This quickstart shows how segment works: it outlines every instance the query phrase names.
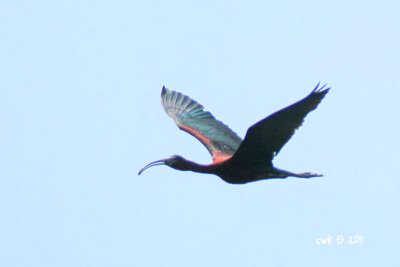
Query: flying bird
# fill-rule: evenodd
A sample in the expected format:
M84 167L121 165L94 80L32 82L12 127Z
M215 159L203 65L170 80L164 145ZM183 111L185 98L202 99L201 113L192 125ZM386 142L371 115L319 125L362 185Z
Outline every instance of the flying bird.
M165 111L174 121L179 128L195 137L203 144L211 155L213 162L207 165L198 164L176 155L149 163L138 172L139 176L144 170L157 165L166 165L174 169L185 171L191 171L199 173L213 174L218 176L227 183L236 184L242 184L266 179L291 177L304 178L319 177L323 175L309 172L295 173L273 167L272 161L286 143L293 135L296 129L302 125L304 119L309 112L315 109L331 88L318 84L311 93L301 100L266 117L249 128L243 140L225 124L218 120L200 104L182 93L170 90L163 86L161 94L161 102Z

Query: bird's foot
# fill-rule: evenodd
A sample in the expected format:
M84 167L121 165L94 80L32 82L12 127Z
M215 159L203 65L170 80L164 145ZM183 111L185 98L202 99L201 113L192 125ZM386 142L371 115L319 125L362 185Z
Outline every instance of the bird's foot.
M308 172L302 172L304 173L300 173L299 172L298 177L305 178L320 177L324 176L321 174L314 173Z

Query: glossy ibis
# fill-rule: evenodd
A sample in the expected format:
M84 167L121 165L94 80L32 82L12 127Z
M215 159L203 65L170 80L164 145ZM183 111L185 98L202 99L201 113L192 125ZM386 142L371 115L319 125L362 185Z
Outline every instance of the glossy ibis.
M301 126L304 119L309 112L315 109L330 89L318 84L310 94L303 99L285 108L278 111L258 122L249 128L243 140L227 126L217 119L209 112L204 110L203 106L187 96L163 87L161 94L161 100L164 110L175 122L180 129L187 132L196 138L207 148L213 159L213 163L205 165L195 163L177 155L150 163L139 171L139 175L147 168L158 165L165 165L178 170L202 173L215 174L228 183L241 184L265 179L293 177L304 178L318 177L323 175L307 172L299 174L276 168L272 165L272 160L279 152L284 145L292 136L297 128Z

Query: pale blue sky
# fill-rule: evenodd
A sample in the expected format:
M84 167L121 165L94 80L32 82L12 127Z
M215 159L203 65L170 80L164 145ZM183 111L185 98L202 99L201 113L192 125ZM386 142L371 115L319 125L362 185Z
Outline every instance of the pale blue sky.
M134 1L1 1L0 6L0 266L138 266L399 266L398 250L400 237L399 195L400 191L399 139L400 57L400 1L395 1ZM247 128L258 120L308 94L320 80L333 88L316 111L308 116L305 123L275 160L275 166L295 172L307 171L322 172L326 177L307 180L297 179L263 181L239 186L225 183L217 177L173 170L166 167L155 167L137 177L138 170L149 162L175 154L203 163L211 161L208 153L197 140L178 130L160 106L160 92L163 85L191 96L243 137ZM364 236L364 245L316 245L316 238L329 235Z

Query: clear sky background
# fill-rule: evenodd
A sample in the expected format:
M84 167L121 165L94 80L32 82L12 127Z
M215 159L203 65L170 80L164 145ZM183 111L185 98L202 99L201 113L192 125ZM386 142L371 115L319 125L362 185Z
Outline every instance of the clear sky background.
M395 1L139 1L0 1L0 266L138 266L399 266L400 217L399 212L400 178L399 150L400 46L400 1ZM138 177L137 171L148 162L176 154L201 163L211 162L208 153L197 140L178 129L162 109L159 97L163 85L191 96L243 137L248 127L260 119L308 94L319 81L328 83L333 89L276 158L275 166L295 172L310 171L326 174L323 178L274 180L231 186L215 176L176 171L167 167L154 167ZM330 235L334 237L332 245L317 245L316 239ZM363 244L349 245L348 237L363 236ZM335 241L340 234L346 239L341 245Z

